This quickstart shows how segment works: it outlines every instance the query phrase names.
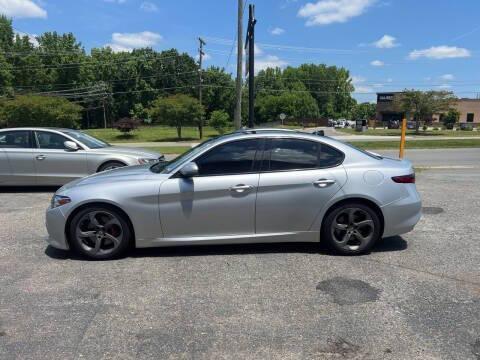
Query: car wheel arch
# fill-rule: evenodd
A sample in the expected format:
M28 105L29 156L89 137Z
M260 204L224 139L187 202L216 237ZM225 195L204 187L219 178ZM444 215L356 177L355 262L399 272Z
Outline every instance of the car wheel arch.
M67 244L69 248L72 248L70 242L71 240L69 236L69 230L72 220L75 216L77 214L85 208L97 206L102 207L109 208L118 212L125 217L127 223L132 236L131 242L134 247L136 246L136 241L135 230L132 222L129 215L120 207L118 205L108 202L97 201L93 202L83 203L74 209L70 212L65 223L64 231Z
M381 229L380 233L383 234L385 226L385 221L383 213L380 206L372 200L366 198L360 197L350 197L348 198L344 198L330 205L328 209L325 212L322 218L320 229L320 233L322 231L326 217L333 211L337 208L345 204L352 203L357 203L362 204L371 208L378 216L381 225Z
M97 173L101 171L102 167L110 163L119 163L123 165L124 166L128 166L128 165L125 161L114 159L109 159L105 161L104 161L97 167L96 172Z

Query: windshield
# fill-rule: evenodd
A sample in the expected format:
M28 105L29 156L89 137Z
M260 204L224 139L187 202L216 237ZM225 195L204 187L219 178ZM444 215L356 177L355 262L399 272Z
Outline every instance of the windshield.
M173 160L169 162L164 162L158 163L154 165L150 168L152 172L157 173L170 173L174 169L190 161L194 157L205 149L211 146L218 138L214 138L204 142L189 150L183 154Z
M76 140L87 146L88 148L93 149L97 149L104 148L110 146L108 143L98 139L80 131L62 131L63 133L68 135L72 137Z

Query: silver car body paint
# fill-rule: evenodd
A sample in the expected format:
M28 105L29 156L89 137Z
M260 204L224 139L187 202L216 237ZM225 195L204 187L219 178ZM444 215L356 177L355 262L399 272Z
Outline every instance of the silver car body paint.
M66 141L72 141L76 143L79 149L78 151L69 151L62 149L18 148L0 148L0 186L37 185L63 185L75 179L96 173L102 165L112 161L119 162L127 166L138 165L140 159L159 159L162 155L156 152L140 149L112 146L95 149L88 146L66 133L70 129L35 128L12 128L0 130L0 137L4 132L17 131L46 132L60 135L64 137Z
M411 231L421 217L421 201L414 184L399 184L392 181L391 177L410 174L415 171L408 160L379 159L334 139L297 132L259 131L255 133L235 133L201 145L198 152L189 154L168 173L153 173L147 165L117 169L94 175L72 182L58 190L56 194L70 197L73 202L59 207L47 209L46 220L50 245L62 249L68 249L69 245L65 234L67 221L75 210L84 205L98 203L108 204L118 207L129 217L134 229L136 246L140 248L176 245L269 242L316 242L320 240L320 230L325 213L340 201L350 199L364 199L377 205L384 220L383 237L398 235ZM184 164L194 160L210 149L226 142L241 139L274 137L305 139L327 144L344 153L345 157L341 165L325 169L203 177L183 178L175 176ZM246 184L252 187L240 196L229 190L239 184ZM322 188L312 185L319 179L328 181L333 185Z

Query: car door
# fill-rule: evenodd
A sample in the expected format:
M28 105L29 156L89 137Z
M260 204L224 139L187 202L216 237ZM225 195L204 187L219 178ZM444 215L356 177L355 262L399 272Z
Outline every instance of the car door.
M260 139L247 139L234 141L218 145L200 156L194 160L199 167L199 175L191 178L183 178L177 175L162 183L159 198L160 216L164 238L180 241L196 241L200 240L213 241L230 237L255 235L255 200L259 177L256 157L261 143Z
M36 180L35 176L36 176L33 158L32 139L31 131L27 130L14 130L10 131L4 131L0 132L0 185L35 185Z
M322 207L340 190L346 180L346 173L341 164L344 157L343 153L329 146L311 140L290 138L272 138L267 142L258 186L256 209L256 233L261 234L290 233L299 233L309 231Z
M69 182L75 179L88 175L86 151L80 147L77 151L67 150L64 145L65 141L72 141L68 138L55 132L45 131L35 131L36 147L33 151L37 180L37 184L42 185L61 185Z

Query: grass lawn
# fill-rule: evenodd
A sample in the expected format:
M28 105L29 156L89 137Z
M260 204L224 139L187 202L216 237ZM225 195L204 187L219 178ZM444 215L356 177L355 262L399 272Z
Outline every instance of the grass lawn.
M134 131L129 135L125 136L116 129L95 129L85 130L85 132L95 137L108 142L161 142L178 141L176 129L174 127L158 126L146 126ZM182 141L198 141L199 139L198 129L195 127L182 127ZM215 136L218 136L218 132L211 127L204 127L204 139Z
M480 137L480 131L464 131L442 130L434 130L426 131L420 130L419 135L415 134L415 130L407 130L407 135L426 136L431 137L438 136L461 137ZM359 135L382 136L401 136L401 129L370 129L365 132L361 133L354 131L356 129L344 128L342 129L335 129L339 132L351 135Z
M444 140L423 140L407 141L406 146L407 149L430 149L453 148L465 148L480 147L480 139L473 138L471 139L462 139L454 140L456 139ZM381 149L399 149L399 141L356 141L351 143L357 147L364 149L374 150Z
M174 146L170 147L168 146L165 146L161 147L149 147L144 149L155 151L166 155L177 154L181 154L189 150L190 148L191 147L178 146Z

